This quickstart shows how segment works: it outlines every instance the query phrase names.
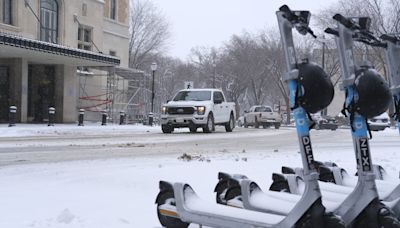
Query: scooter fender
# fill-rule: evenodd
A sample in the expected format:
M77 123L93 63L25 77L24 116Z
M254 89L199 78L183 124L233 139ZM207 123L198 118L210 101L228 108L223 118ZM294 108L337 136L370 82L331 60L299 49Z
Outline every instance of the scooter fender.
M159 187L160 191L156 198L155 203L159 204L160 202L161 204L160 199L159 199L162 194L163 193L167 191L171 191L171 192L175 191L173 189L173 183L172 183L165 181L159 181Z

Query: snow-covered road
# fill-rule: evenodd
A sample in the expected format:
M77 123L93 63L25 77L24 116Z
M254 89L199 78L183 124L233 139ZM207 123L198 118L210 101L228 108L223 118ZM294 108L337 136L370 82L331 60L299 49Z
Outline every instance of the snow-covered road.
M0 227L15 228L35 227L76 228L119 228L132 227L139 228L160 227L157 217L154 201L158 191L158 180L182 181L190 183L199 196L211 202L215 199L213 189L217 179L217 171L245 174L265 188L269 187L271 172L279 172L281 165L300 166L301 162L298 152L297 137L293 128L271 129L237 129L232 133L225 133L220 127L215 134L189 133L186 129L170 135L161 134L160 129L140 126L87 126L83 128L67 125L62 125L52 128L23 125L13 129L0 126ZM355 161L349 129L342 129L335 131L312 131L313 146L316 159L335 161L352 173L355 171ZM383 132L375 133L370 143L374 162L382 164L391 176L398 177L400 157L400 137L395 129L389 129ZM178 159L184 152L195 158L191 161L183 161Z

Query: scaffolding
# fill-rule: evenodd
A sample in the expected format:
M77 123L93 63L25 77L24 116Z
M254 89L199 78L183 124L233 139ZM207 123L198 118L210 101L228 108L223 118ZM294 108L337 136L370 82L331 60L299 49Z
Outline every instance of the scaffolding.
M99 121L101 117L101 112L106 110L108 114L108 118L110 122L118 122L119 116L121 111L125 112L127 123L147 123L147 115L150 110L150 101L151 97L150 82L150 75L142 71L128 68L118 67L98 67L91 69L79 69L77 73L79 77L79 99L77 109L85 109L85 119L89 121Z

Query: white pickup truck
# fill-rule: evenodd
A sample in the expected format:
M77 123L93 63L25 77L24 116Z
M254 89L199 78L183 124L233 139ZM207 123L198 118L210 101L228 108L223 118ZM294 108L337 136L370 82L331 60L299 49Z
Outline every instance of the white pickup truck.
M244 118L244 122L243 124L246 129L249 126L254 126L255 128L259 128L259 126L263 126L263 128L267 128L273 125L275 129L279 129L282 119L279 113L275 112L273 112L272 108L269 106L263 106L257 105L259 106L252 106L249 111L250 112L245 112Z
M202 128L203 132L210 133L215 130L215 125L224 125L226 132L231 132L235 126L235 117L236 119L235 104L232 102L227 102L222 91L217 89L186 89L178 92L173 99L161 107L161 125L163 133L170 133L174 131L174 128L183 128L188 127L191 132L196 132L198 128Z

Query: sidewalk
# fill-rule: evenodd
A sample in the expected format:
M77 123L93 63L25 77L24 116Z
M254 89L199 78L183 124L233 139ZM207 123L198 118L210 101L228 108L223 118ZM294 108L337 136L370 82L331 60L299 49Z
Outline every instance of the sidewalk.
M20 123L13 127L8 127L8 124L0 124L0 138L15 137L45 136L70 135L97 135L106 133L115 134L148 133L156 133L161 132L160 126L153 126L153 127L141 125L122 125L114 124L110 123L105 126L101 126L101 123L85 122L85 126L77 126L77 124L55 124L55 126L49 126L45 123L41 124L30 124Z

